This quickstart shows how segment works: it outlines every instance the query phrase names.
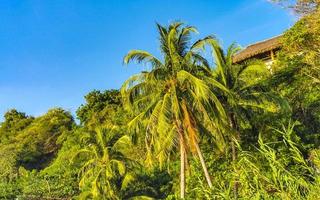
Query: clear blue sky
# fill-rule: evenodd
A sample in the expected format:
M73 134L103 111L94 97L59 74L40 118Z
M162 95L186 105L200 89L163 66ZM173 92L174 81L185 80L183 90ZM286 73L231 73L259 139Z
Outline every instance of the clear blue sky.
M244 46L250 43L280 34L293 24L293 17L286 11L263 0L228 0L224 1L216 0L0 0L0 121L5 111L11 108L15 108L28 114L37 116L46 112L51 107L61 107L74 113L78 106L84 102L83 95L94 89L101 90L120 87L122 82L131 75L142 69L137 66L126 67L122 65L122 58L131 49L143 49L158 55L157 33L155 27L155 22L166 24L176 20L182 21L197 27L200 33L196 38L215 33L225 46L235 41Z

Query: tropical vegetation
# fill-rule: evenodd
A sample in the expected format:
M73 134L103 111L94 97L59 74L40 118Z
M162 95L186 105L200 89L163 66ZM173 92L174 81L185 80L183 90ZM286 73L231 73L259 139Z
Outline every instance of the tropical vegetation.
M270 68L261 61L252 59L239 63L233 63L233 56L242 49L235 43L224 49L216 37L211 35L195 40L193 36L198 33L196 28L177 21L166 26L155 24L159 35L160 58L144 50L131 50L124 57L124 64L135 63L149 67L147 71L142 71L126 80L119 90L92 91L85 96L85 103L78 108L75 116L61 108L53 108L42 116L34 117L13 109L6 112L0 126L0 199L168 199L307 199L314 200L319 199L320 181L320 2L316 0L298 0L293 5L291 1L280 0L275 2L294 10L301 18L281 37L282 48L278 53L275 61Z

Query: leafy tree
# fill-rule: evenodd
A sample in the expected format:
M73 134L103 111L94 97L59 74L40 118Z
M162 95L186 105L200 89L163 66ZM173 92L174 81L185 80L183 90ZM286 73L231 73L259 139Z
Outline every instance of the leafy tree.
M73 128L70 132L65 132L57 138L57 142L61 147L56 157L49 166L40 171L32 170L33 171L25 170L20 168L19 177L18 182L21 188L21 191L18 196L19 199L24 199L28 200L33 199L42 199L46 198L50 199L68 199L78 195L79 194L78 179L78 171L81 166L79 162L72 163L71 160L73 156L81 147L81 143L80 139L83 133L83 128Z
M296 127L304 143L308 143L308 146L319 145L320 122L319 118L320 84L319 79L320 81L320 51L319 53L320 45L320 9L318 9L301 18L294 26L284 33L282 42L283 47L278 56L278 60L275 68L277 69L270 80L270 86L276 89L279 94L287 98L293 110L293 119L301 122L302 124Z
M1 145L0 148L0 199L11 199L15 198L15 195L19 192L21 188L19 186L16 182L18 175L17 160L18 158L17 153L15 149L15 146L11 144L7 145Z
M71 114L59 108L50 110L44 115L37 118L26 128L17 135L12 142L16 143L19 150L19 157L18 164L28 169L41 169L48 165L55 156L57 152L60 147L57 143L57 138L63 133L71 130L75 124L73 118Z
M0 143L0 160L2 164L0 168L0 180L3 186L2 188L0 183L1 198L13 198L22 193L23 187L19 182L21 177L19 171L24 168L31 169L42 169L48 166L55 157L60 147L57 141L58 137L72 129L75 125L72 117L70 113L58 108L47 111L49 112L44 115L36 118L26 116L25 114L13 110L7 113L1 129L5 133L10 133L7 141ZM12 187L15 188L11 191L6 191Z
M122 108L121 96L118 90L107 90L102 92L97 90L95 90L85 95L86 104L81 105L77 111L77 115L80 120L81 124L92 130L94 130L96 126L99 126L104 123L108 123L120 125L126 120L126 115Z
M167 27L157 24L158 31L160 36L160 47L163 58L163 62L158 59L148 52L140 50L132 50L125 56L124 61L126 64L134 60L140 63L146 63L150 65L152 70L148 72L143 72L133 76L124 83L122 90L125 105L136 115L129 125L133 127L140 127L145 124L146 130L146 139L148 154L148 161L151 161L151 152L160 161L160 165L169 158L170 153L176 148L180 148L180 169L181 198L184 198L185 188L185 165L187 162L187 152L191 151L199 156L207 181L210 187L212 184L203 156L199 147L200 137L200 129L202 127L211 132L217 144L221 145L224 140L218 129L218 121L222 122L225 117L224 109L215 94L210 90L210 86L214 86L215 82L206 82L204 79L210 70L207 61L201 55L198 46L205 41L201 40L191 45L190 44L190 34L196 32L195 27L185 26L184 28L182 23L173 23Z
M4 118L4 123L3 121L0 125L0 143L6 143L20 131L27 127L33 120L34 118L30 116L27 116L25 113L17 111L18 110L12 109L5 113Z

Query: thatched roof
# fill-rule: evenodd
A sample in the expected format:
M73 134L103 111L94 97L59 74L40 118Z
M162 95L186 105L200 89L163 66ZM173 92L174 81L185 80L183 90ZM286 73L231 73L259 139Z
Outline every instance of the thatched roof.
M278 49L281 47L281 39L282 35L256 43L252 44L248 46L244 49L242 50L238 53L234 55L233 60L234 63L237 63L261 54L265 53L271 50Z

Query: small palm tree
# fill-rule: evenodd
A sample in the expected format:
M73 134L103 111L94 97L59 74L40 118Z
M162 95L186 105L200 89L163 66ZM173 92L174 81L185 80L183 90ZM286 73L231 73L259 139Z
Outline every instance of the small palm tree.
M234 55L241 49L234 44L232 44L225 52L216 39L212 37L208 37L202 47L209 43L212 49L212 53L215 63L215 67L212 68L212 75L213 79L223 85L224 90L220 90L219 94L219 98L223 104L227 114L229 123L226 128L228 131L231 138L232 158L234 162L237 158L237 155L235 145L235 143L240 141L240 128L241 124L246 124L250 123L250 119L254 112L269 112L274 113L280 111L280 109L289 109L286 101L276 95L267 87L263 84L271 75L271 73L263 62L255 60L239 64L235 64L232 59ZM237 184L235 184L235 198L237 198Z
M185 26L181 23L173 23L167 27L157 24L158 31L160 36L160 49L163 56L162 61L146 51L138 50L132 50L124 57L124 63L127 64L132 61L136 61L139 63L145 63L151 66L151 71L142 72L129 78L124 84L121 90L124 97L125 106L130 109L135 116L129 125L136 128L141 126L146 127L146 135L145 137L148 151L147 160L151 164L153 154L159 161L161 166L163 162L168 159L168 155L176 149L180 150L180 195L183 199L185 195L185 165L187 162L187 152L191 152L197 155L200 159L206 179L210 187L212 187L211 179L208 172L202 153L199 147L200 139L200 129L202 126L213 135L217 144L223 147L224 141L224 137L219 131L219 122L223 121L226 116L222 105L214 93L209 89L217 83L205 81L206 76L210 74L210 70L209 65L205 58L201 56L199 47L204 41L200 40L190 45L190 39L191 33L197 32L195 28L190 26ZM224 88L220 83L219 87Z
M260 111L274 113L290 108L285 100L274 93L265 83L272 75L265 64L261 61L255 60L238 64L233 63L232 59L235 53L239 52L239 48L234 44L231 45L225 54L222 48L216 40L212 40L211 44L213 52L213 55L216 65L213 69L212 74L215 80L224 86L225 90L219 93L219 98L222 99L223 104L228 116L230 126L236 133L236 139L240 139L240 126L241 122L250 123L250 117L252 113Z
M112 130L104 129L96 129L96 132L84 133L84 137L81 139L85 142L85 147L79 150L75 155L73 159L77 158L84 163L83 164L79 172L80 178L79 186L83 191L79 197L84 199L90 196L94 199L121 199L121 190L125 189L129 182L135 179L128 169L131 161L125 156L125 150L131 147L131 140L129 136L116 133Z

